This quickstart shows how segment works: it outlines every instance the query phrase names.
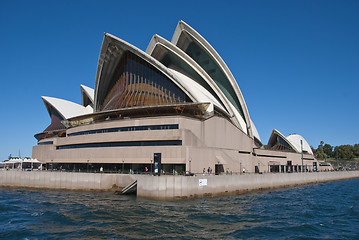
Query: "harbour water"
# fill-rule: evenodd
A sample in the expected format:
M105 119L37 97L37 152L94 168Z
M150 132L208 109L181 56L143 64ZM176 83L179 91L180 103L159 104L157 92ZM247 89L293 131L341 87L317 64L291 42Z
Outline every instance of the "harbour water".
M179 239L333 239L359 239L359 179L301 186L293 188L259 191L233 196L194 199L175 201L156 201L137 198L133 196L122 196L107 192L91 192L75 191L14 189L0 188L0 239Z

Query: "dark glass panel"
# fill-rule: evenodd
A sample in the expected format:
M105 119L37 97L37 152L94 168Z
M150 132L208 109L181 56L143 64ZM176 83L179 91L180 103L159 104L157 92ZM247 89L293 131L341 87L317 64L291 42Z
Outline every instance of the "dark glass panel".
M142 59L127 51L123 55L118 65L105 98L102 104L102 110L109 110L129 107L134 106L148 105L167 104L172 102L177 103L191 102L184 92L180 89L170 80L156 69ZM152 95L153 99L152 101L150 97L145 98L141 102L141 95L143 95L143 89L147 89L147 95ZM168 97L167 93L169 90L173 95ZM141 82L141 78L147 80Z
M179 125L177 124L169 124L167 125L154 125L142 126L122 127L116 128L100 129L85 131L78 132L74 133L68 134L68 136L74 136L92 134L104 133L113 132L132 131L136 131L155 130L162 130L175 129L179 129Z
M97 143L81 144L60 146L56 147L57 150L68 149L90 148L117 147L123 147L144 146L177 146L182 145L182 140L166 140L164 141L142 141L122 142L117 142Z
M182 60L177 56L176 55L169 52L165 54L164 55L160 61L162 63L167 67L175 70L178 71L194 80L208 91L215 97L216 97L219 102L221 102L218 96L217 95L204 79L191 67Z
M234 105L241 115L244 121L245 121L243 110L234 90L231 85L229 81L225 75L218 66L206 52L199 45L192 41L185 52L201 66L210 76L216 83L231 103Z
M44 142L38 143L38 145L52 145L53 143L53 141L48 141Z
M65 126L60 122L65 119L60 115L58 111L52 107L51 107L50 111L51 115L51 124L43 131L45 132L57 130L65 129Z

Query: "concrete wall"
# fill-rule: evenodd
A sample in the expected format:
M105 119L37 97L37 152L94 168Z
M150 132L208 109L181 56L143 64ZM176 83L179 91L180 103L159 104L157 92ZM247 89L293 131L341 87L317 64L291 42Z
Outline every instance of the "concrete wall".
M83 173L61 172L35 171L31 172L12 170L8 171L0 171L0 186L7 187L18 187L39 188L58 189L81 190L110 190L114 184L121 189L134 181L133 175L125 174L109 174Z
M231 175L215 176L196 176L192 177L176 176L163 176L159 177L153 176L141 176L137 178L137 196L155 199L178 199L205 196L212 196L232 194L236 194L253 190L276 188L299 185L304 184L324 182L338 180L354 178L359 178L359 171L354 171L350 172L322 172L304 173L260 174ZM203 184L207 180L207 185ZM202 181L202 187L199 182Z
M253 190L274 188L338 180L354 178L359 178L359 171L343 172L324 172L302 173L252 174L237 175L205 176L201 175L195 176L161 176L141 175L119 174L81 173L36 171L30 172L11 170L9 171L0 171L0 186L5 187L18 187L39 188L58 189L81 190L118 190L137 180L137 196L142 197L156 199L177 199L206 196L213 196L239 193ZM118 188L112 189L115 184Z

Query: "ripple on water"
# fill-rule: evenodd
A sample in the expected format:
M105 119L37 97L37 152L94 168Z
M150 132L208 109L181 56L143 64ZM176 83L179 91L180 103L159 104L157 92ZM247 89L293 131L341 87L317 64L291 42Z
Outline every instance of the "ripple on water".
M359 179L304 186L293 188L254 192L241 195L179 201L155 201L137 198L130 196L121 196L110 193L79 192L74 191L31 190L0 189L0 237L8 239L105 239L109 238L120 239L226 239L250 238L259 239L359 239L359 216L358 207L359 193L357 189Z

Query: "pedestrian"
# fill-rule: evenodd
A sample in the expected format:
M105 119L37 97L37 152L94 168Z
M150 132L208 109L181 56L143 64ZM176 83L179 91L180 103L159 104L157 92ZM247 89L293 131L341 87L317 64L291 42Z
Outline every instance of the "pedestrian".
M243 173L245 173L245 168L243 168Z
M101 174L103 171L103 167L101 165L100 170Z
M203 169L203 174L204 176L206 171L204 167Z
M208 174L209 176L210 174L210 168L209 166L207 170Z

